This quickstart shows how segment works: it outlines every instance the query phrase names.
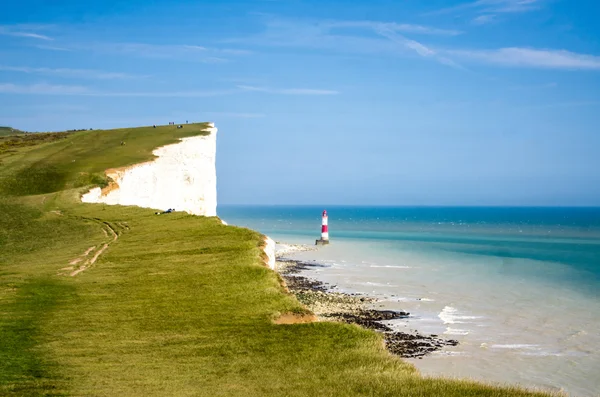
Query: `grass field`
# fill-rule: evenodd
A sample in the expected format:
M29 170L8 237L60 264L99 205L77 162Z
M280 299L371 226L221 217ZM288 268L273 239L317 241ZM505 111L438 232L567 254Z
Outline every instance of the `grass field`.
M465 396L527 396L542 395L513 388L499 388L471 382L422 378L411 365L386 353L379 335L354 326L335 323L276 325L271 321L281 313L305 311L293 296L284 293L279 276L264 266L261 257L261 235L251 230L222 225L218 218L197 217L179 213L157 216L152 209L79 203L79 196L87 184L104 182L102 170L149 160L154 147L173 142L180 136L202 134L203 124L183 128L167 127L77 132L57 140L19 148L0 155L0 282L0 395L7 396ZM93 264L82 265L106 246Z

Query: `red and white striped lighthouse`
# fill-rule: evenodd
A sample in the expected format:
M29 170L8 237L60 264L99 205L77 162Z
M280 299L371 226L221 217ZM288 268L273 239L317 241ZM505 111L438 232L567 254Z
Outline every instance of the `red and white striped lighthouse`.
M329 244L328 222L328 217L327 212L325 209L322 214L321 240L316 240L316 245L324 245Z

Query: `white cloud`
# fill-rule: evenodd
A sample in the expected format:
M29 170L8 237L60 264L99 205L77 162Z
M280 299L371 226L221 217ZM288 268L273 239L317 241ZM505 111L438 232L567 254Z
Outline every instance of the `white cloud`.
M235 93L237 90L213 90L211 91L185 91L163 92L103 92L99 91L95 92L90 92L84 95L90 96L107 97L166 97L164 98L173 97L183 98L204 97L210 97L227 95Z
M507 13L520 13L540 9L541 7L542 0L480 0L475 3L480 6L484 7L484 12Z
M493 22L496 18L496 15L492 14L485 14L475 17L472 21L473 23L477 25L482 25Z
M497 20L499 15L504 14L516 14L539 10L547 0L477 0L450 7L443 8L426 14L427 15L433 15L452 14L465 15L470 18L472 23L476 25L483 25Z
M461 31L449 29L443 29L420 25L414 24L387 22L373 21L324 21L317 24L325 31L330 31L342 28L362 28L374 30L385 29L390 31L420 34L431 35L454 36L462 34Z
M17 72L32 74L55 75L64 77L75 78L102 79L127 79L144 78L149 76L138 76L125 73L97 71L99 70L83 69L57 68L41 68L6 66L0 65L0 71Z
M206 97L226 95L240 91L238 90L191 91L159 92L109 92L92 90L86 87L70 85L56 85L44 83L28 85L20 85L9 83L0 83L0 93L9 94L49 95L93 96L94 97Z
M553 89L558 87L558 84L555 82L550 82L548 83L539 84L525 85L515 85L508 87L508 89L513 90L534 90L549 89Z
M110 43L96 42L98 43L74 44L64 47L65 50L88 51L92 51L101 53L131 55L149 58L166 59L189 59L205 63L222 63L230 61L226 56L241 56L253 53L247 50L231 48L214 48L191 44L165 44L129 43Z
M411 55L416 54L453 67L459 67L456 63L449 59L440 55L430 47L418 41L406 37L399 32L431 35L454 36L460 34L460 31L435 28L419 25L372 21L343 21L327 20L317 21L276 18L268 18L266 22L266 28L263 33L250 37L228 40L230 42L240 42L258 45L308 48L346 53L366 53Z
M79 96L102 97L160 97L164 98L173 97L185 98L200 97L209 97L229 95L246 91L285 95L335 95L340 92L332 90L302 88L276 89L262 87L246 86L238 86L232 89L197 91L177 91L155 92L129 92L101 91L93 90L83 86L61 85L46 84L18 85L10 83L0 83L0 93L11 94L50 95L66 95Z
M36 45L35 48L54 51L61 51L65 52L67 51L71 51L70 49L62 47L45 45Z
M382 36L407 48L412 50L422 57L428 57L436 60L441 63L454 67L461 68L461 66L457 64L452 60L444 56L438 54L438 52L426 46L421 43L411 39L409 39L391 30L382 27L375 31Z
M446 51L451 55L470 60L502 66L540 68L575 70L600 70L600 56L581 54L563 50L558 50L536 49L512 47L493 50L456 50Z
M305 21L272 18L267 21L265 32L255 36L231 41L249 43L256 45L306 48L331 52L361 54L381 54L414 55L459 69L465 69L461 64L468 62L478 62L497 66L529 68L541 68L571 70L600 70L600 56L575 53L565 50L538 49L511 47L487 50L453 49L429 45L400 33L399 24L364 21L322 21L309 23ZM485 5L492 6L497 10L521 10L538 5L539 0L481 0L474 3L467 3L468 7ZM495 16L486 14L478 21L481 23L492 20ZM346 27L354 29L336 31L332 27Z
M53 40L51 37L41 34L34 32L42 27L39 25L0 25L0 35L11 36L16 37L31 38L41 40L49 41Z
M29 85L18 85L10 83L0 83L0 93L17 94L27 94L50 95L84 95L88 92L86 88L81 86L54 85L45 83Z
M299 88L283 89L276 89L264 87L260 87L244 85L237 85L238 88L244 91L248 91L261 92L273 94L294 95L336 95L340 93L334 90L320 89Z
M430 14L444 14L453 13L471 10L477 13L485 14L494 13L520 13L540 9L544 0L479 0L460 4L455 6L443 8L429 13Z
M575 101L573 102L566 102L554 103L526 106L526 108L533 109L539 109L560 108L586 107L596 107L596 106L600 107L600 101Z

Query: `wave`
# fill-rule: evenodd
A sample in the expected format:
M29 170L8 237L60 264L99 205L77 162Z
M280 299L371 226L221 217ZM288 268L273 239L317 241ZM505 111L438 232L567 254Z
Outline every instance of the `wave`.
M502 349L522 349L537 350L539 349L539 345L531 344L495 344L491 346L491 348Z
M446 351L442 350L440 351L436 351L432 353L432 355L439 356L449 356L447 357L456 356L466 356L464 357L470 356L467 352L459 351Z
M371 286L384 287L398 287L395 285L388 284L373 282L358 282L357 285Z
M410 269L414 267L409 266L391 265L370 265L371 268L387 268L406 269Z
M444 334L449 335L468 335L469 333L469 331L461 329L457 329L448 327L444 333Z
M423 298L408 297L404 297L392 296L387 295L378 301L383 302L420 302L418 301L425 302L435 302L435 300L430 298L423 297ZM385 284L385 286L392 287L396 287L393 285L389 285Z
M461 324L467 322L466 320L472 320L482 318L479 316L470 316L458 314L458 310L454 308L449 306L445 306L443 310L437 316L442 320L444 324Z
M519 354L523 355L528 356L549 357L552 356L557 357L564 356L564 354L555 352L541 351L537 352L522 352Z

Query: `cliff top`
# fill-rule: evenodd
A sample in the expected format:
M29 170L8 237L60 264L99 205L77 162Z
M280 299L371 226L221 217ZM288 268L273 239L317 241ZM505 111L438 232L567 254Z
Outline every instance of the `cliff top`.
M180 138L208 134L205 130L209 123L195 123L179 128L175 125L104 130L92 130L63 133L43 133L27 134L16 137L4 137L0 142L0 160L3 166L0 170L0 195L19 196L56 192L61 190L97 184L103 185L107 182L104 173L106 169L126 166L154 159L152 152L155 148L177 142Z

